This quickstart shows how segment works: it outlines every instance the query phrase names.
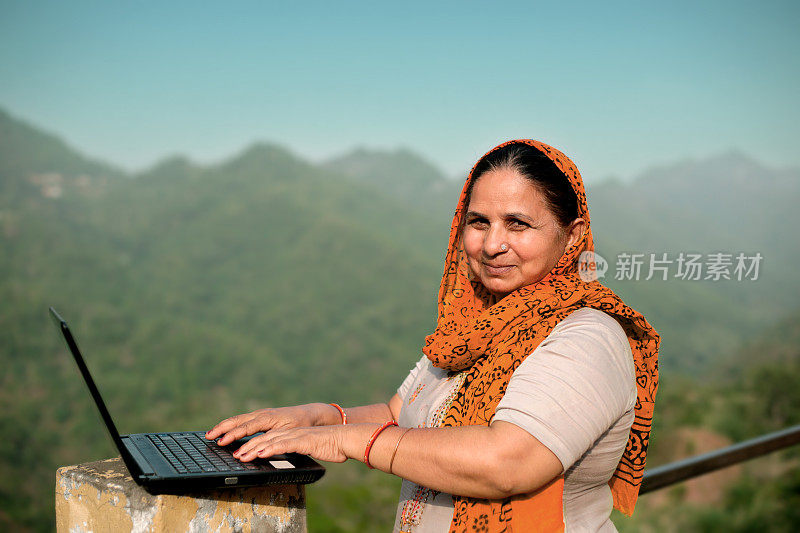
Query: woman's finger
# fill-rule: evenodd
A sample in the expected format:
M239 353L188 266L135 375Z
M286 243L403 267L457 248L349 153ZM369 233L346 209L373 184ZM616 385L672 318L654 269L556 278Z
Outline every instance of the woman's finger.
M254 448L259 447L284 433L279 430L274 430L257 437L252 438L233 453L234 457L239 458L243 455L253 450Z
M336 434L336 429L320 428L301 428L280 432L266 438L259 437L252 445L243 448L237 458L243 461L250 461L258 457L265 458L279 454L293 452L310 455L319 460L342 462L348 458L340 448Z
M210 440L222 438L222 444L228 444L234 440L257 432L280 428L306 427L316 425L319 418L317 412L319 407L316 403L307 405L262 409L228 418L219 423L206 433L206 438ZM244 425L247 431L243 434L239 429ZM234 433L229 439L228 433Z
M244 437L254 434L262 430L261 424L258 424L256 420L251 420L240 425L232 429L223 435L218 441L219 445L224 446Z
M237 458L241 458L241 456L247 453L251 450L257 446L261 446L266 439L268 434L265 434L251 439L233 452L233 456Z
M235 416L221 421L208 431L206 433L206 439L214 439L219 435L228 431L231 427L235 427L237 424L237 420L240 416Z
M293 429L283 430L275 430L250 440L234 453L234 457L240 460L247 461L254 459L258 456L259 451L267 449L272 451L269 456L290 451L299 451L296 449L284 449L288 442L305 442L309 440L311 436L306 428L298 429ZM282 451L277 451L278 447ZM279 447L278 443L282 443Z
M247 413L245 414L237 415L226 419L222 421L215 426L205 435L208 440L214 439L247 421L255 418L255 413Z
M243 461L249 461L259 457L264 458L273 456L278 454L298 451L297 446L299 439L298 438L280 438L271 440L267 442L263 442L258 445L251 448L238 458Z

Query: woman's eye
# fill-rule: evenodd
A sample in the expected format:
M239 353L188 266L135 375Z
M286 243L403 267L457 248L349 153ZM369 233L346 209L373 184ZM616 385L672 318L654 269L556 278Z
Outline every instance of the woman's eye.
M513 229L524 229L530 227L529 225L521 221L517 220L512 220L509 222L509 226Z
M469 220L468 221L468 225L478 228L483 228L487 226L486 221L483 219L478 218L474 218Z

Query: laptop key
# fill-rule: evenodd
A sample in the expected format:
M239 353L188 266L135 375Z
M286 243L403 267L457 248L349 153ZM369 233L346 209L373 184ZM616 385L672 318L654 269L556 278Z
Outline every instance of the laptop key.
M228 450L218 446L216 442L205 440L200 434L190 433L183 433L179 434L159 434L154 437L150 435L150 440L154 443L162 454L179 473L191 472L189 473L232 471L255 470L258 466L251 464L244 464L232 457Z

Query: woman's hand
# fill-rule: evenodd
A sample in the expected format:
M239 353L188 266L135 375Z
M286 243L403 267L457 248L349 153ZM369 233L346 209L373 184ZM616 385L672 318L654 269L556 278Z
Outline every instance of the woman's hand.
M340 416L336 408L330 405L321 403L312 403L298 406L262 409L232 417L224 420L206 433L206 439L211 440L219 438L218 444L224 446L244 437L260 432L300 427L308 427L333 423L327 419L334 419Z
M347 430L346 426L339 425L337 426L273 429L266 433L253 438L243 445L232 455L239 460L245 462L260 458L265 458L284 453L295 452L308 455L318 460L333 462L343 462L348 458L343 449L343 432Z

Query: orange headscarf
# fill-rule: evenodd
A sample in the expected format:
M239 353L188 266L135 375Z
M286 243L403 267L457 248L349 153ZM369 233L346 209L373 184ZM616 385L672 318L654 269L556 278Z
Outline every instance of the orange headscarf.
M615 507L629 515L633 512L643 473L658 380L657 359L660 337L643 316L629 307L612 291L595 280L593 263L581 262L581 252L594 252L585 193L581 177L573 162L558 150L535 140L511 140L490 150L481 160L497 149L513 143L525 144L536 148L554 162L567 178L577 196L578 214L586 223L583 235L566 250L554 268L540 281L518 289L496 302L479 281L472 281L461 238L463 217L467 210L467 193L474 176L475 166L465 182L451 227L449 245L438 300L438 318L436 330L426 338L423 350L434 366L453 371L466 370L465 378L442 422L442 426L489 425L514 371L566 316L584 306L607 312L619 321L626 333L632 350L636 371L637 395L634 420L623 457L609 482ZM456 496L451 532L474 531L536 531L563 531L562 497L564 480L562 475L536 491L501 500L487 500Z

